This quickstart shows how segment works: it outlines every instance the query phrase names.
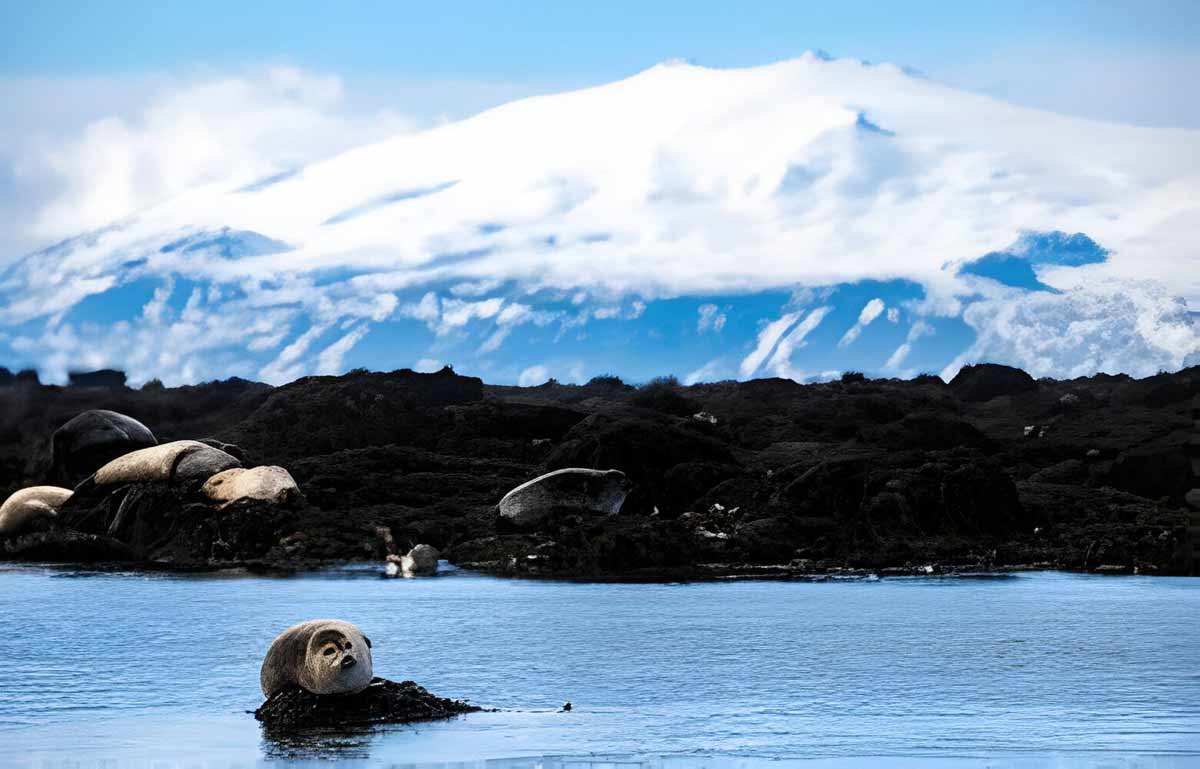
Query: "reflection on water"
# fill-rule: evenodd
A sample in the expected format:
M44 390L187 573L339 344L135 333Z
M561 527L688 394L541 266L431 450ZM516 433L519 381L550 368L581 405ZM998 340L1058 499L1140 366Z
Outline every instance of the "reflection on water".
M508 581L461 573L424 580L385 580L372 568L280 580L232 574L197 577L122 572L96 573L9 567L0 570L0 620L10 654L0 673L0 766L257 766L310 764L491 767L699 769L710 767L986 766L1059 769L1074 766L1165 767L1200 766L1200 580L1027 573L1001 579L885 579L874 581L756 582L644 585ZM373 638L376 674L397 680L414 679L435 693L501 709L441 722L282 738L264 734L250 712L261 702L257 676L263 653L277 632L299 620L333 616L353 621Z
M262 726L262 751L265 758L274 761L295 761L299 760L336 759L340 761L369 758L371 746L377 735L384 731L385 727L366 727L331 729L327 728L310 728L300 731L275 731Z

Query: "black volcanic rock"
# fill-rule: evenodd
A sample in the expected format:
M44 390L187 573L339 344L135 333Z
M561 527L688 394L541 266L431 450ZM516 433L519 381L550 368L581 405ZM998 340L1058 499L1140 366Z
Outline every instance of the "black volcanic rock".
M736 472L737 462L725 441L715 435L710 425L692 420L649 412L628 412L612 415L594 414L576 424L545 461L545 470L573 467L622 470L633 484L622 511L648 515L657 506L661 512L678 513L709 486Z
M122 371L107 369L84 372L70 372L68 376L69 386L83 388L116 389L123 389L126 385L126 374Z
M948 385L961 400L972 402L980 402L1004 395L1016 395L1037 390L1038 384L1029 374L1019 369L1002 365L985 363L981 364L964 366Z
M288 459L368 446L400 443L435 444L444 421L435 416L443 407L480 401L483 397L482 382L478 378L457 376L447 368L434 374L420 374L407 369L388 373L356 371L340 377L306 377L272 391L259 407L233 430L230 442L240 445L264 461L280 463Z
M256 720L262 722L269 735L275 736L292 731L319 728L327 729L352 728L384 724L402 724L451 718L468 713L479 712L481 708L462 701L438 697L412 681L396 682L376 677L364 691L353 694L331 695L316 695L297 687L289 687L272 694L254 713Z
M278 388L237 379L186 387L112 391L38 386L0 388L0 495L51 479L51 436L56 428L86 409L107 408L137 418L162 441L190 438L238 449L244 465L279 464L291 471L304 496L287 507L245 502L218 511L192 490L140 483L100 491L84 484L50 529L0 543L7 558L83 561L127 560L169 568L251 567L290 570L345 560L382 560L388 551L379 531L388 530L397 549L425 542L459 564L512 575L625 579L685 578L725 573L788 574L800 570L911 568L913 564L964 564L976 569L1024 563L1181 573L1195 570L1184 505L1193 417L1199 368L1142 379L1102 375L1057 382L999 366L974 366L949 385L929 376L908 381L859 379L804 385L780 379L681 386L662 379L650 393L604 380L579 386L551 382L535 388L488 386L448 370L427 375L404 371L307 378ZM514 532L499 525L496 504L511 489L550 470L573 466L623 470L634 484L621 511L606 515L566 513L537 531Z

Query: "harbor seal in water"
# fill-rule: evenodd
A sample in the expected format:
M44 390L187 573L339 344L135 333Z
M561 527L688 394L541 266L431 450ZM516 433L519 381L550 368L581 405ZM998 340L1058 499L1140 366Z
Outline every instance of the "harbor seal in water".
M52 466L50 475L59 481L73 484L90 475L108 462L132 451L157 445L157 438L144 424L129 416L111 410L88 410L75 416L56 430L51 437Z
M406 577L436 575L440 553L436 548L426 544L418 544L403 556L393 555L388 555L386 568L388 576L402 576Z
M131 452L115 459L97 470L94 476L95 484L100 487L124 483L154 481L165 481L188 484L202 482L222 471L240 466L239 460L221 450L197 441L181 440Z
M630 488L628 478L620 470L598 470L582 468L565 468L542 475L513 489L499 502L498 509L501 517L518 526L530 526L539 523L555 510L565 509L586 510L602 513L618 513Z
M368 686L373 677L373 670L370 640L353 624L338 620L322 619L299 623L286 630L273 641L264 660L260 675L260 684L264 695L268 697L289 685L296 685L314 694L347 694L359 692Z
M294 479L286 469L276 466L262 466L248 469L234 468L222 471L208 478L200 491L221 509L237 501L245 499L261 500L275 504L283 504L299 497L300 491Z
M51 486L36 486L14 492L0 507L0 536L10 536L21 533L39 520L56 517L58 508L72 496L72 490Z

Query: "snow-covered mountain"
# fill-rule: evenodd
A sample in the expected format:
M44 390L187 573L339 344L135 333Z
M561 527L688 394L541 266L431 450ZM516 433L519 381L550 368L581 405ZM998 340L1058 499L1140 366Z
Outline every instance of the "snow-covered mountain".
M1023 366L1037 374L1070 375L1102 370L1141 373L1181 366L1200 349L1185 301L1200 302L1200 132L1106 124L1026 109L941 85L895 68L809 54L780 64L732 71L669 62L610 85L517 101L459 122L361 147L312 165L197 188L104 228L21 258L0 272L0 362L30 363L57 379L71 366L124 366L136 382L154 376L181 382L235 374L274 381L361 365L380 369L448 361L491 380L586 377L609 369L630 376L691 372L701 378L778 375L802 378L850 368L899 373L989 359Z

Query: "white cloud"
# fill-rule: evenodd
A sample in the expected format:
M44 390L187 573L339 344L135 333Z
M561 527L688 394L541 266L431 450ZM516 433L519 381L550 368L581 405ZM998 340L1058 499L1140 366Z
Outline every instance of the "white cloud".
M917 320L910 327L904 342L895 349L884 365L886 370L898 371L911 352L914 343L920 338L934 333L934 327L922 320Z
M707 303L702 305L698 309L697 333L703 333L711 329L715 332L720 333L724 328L727 318L725 313L719 311L718 305Z
M991 361L1020 367L1036 377L1051 376L1067 378L1099 372L1122 372L1145 377L1162 369L1173 370L1180 368L1186 358L1200 350L1200 334L1191 322L1186 305L1155 283L1106 280L1075 287L1062 293L1034 292L1009 298L985 300L969 306L962 318L978 332L976 342L941 373L948 382L966 362Z
M488 353L496 351L515 327L526 324L533 324L540 327L548 324L560 317L562 313L542 310L537 310L526 304L513 302L506 305L496 316L496 329L480 348L480 353Z
M749 379L756 373L769 354L774 350L783 334L792 326L800 315L799 311L785 314L778 319L767 324L760 330L755 349L743 359L740 365L740 374L743 379Z
M893 307L888 309L886 315L888 322L895 324L899 322L900 317L900 313L899 308Z
M545 383L549 377L549 371L544 365L535 365L524 369L520 374L518 380L518 385L522 387L529 387L539 385Z
M158 377L169 386L231 376L254 377L259 374L243 355L248 339L262 338L288 328L299 313L295 308L255 308L242 303L225 304L219 310L206 304L203 292L194 289L182 310L173 310L163 299L166 289L160 287L155 293L160 302L151 299L149 313L141 312L132 321L120 321L112 325L59 323L46 325L38 334L15 336L9 344L15 351L36 358L44 382L63 382L69 370L124 367L133 385ZM318 333L312 332L290 347L275 363L276 381L286 381L300 375L302 368L294 365Z
M422 358L415 363L413 367L414 371L425 373L430 373L438 371L443 368L442 362L436 359L428 358Z
M473 319L483 319L495 316L500 310L503 305L503 298L491 298L486 300L476 301L468 301L453 299L443 300L441 323L438 328L439 333L445 333L452 329L464 326Z
M338 78L275 66L256 73L203 80L163 79L156 99L133 112L96 116L75 137L24 136L22 155L8 160L19 185L46 190L35 215L25 224L25 240L53 241L108 224L202 184L240 178L248 181L295 168L363 142L415 129L415 123L392 112L350 116L342 112L343 86Z
M276 358L261 369L260 374L265 381L272 384L282 384L293 380L303 375L305 368L299 361L308 350L315 340L325 333L328 329L327 325L322 324L312 326L281 351Z
M684 384L691 385L701 382L710 382L717 381L725 369L724 359L717 358L709 361L699 368L688 373L684 379Z
M780 340L766 366L777 376L803 381L807 375L800 369L795 368L792 359L796 350L806 346L806 338L824 319L833 308L829 306L823 306L814 309Z
M399 309L400 315L418 320L428 324L431 328L436 328L436 323L440 315L440 306L437 294L433 292L426 292L419 302L406 304Z
M873 298L863 307L856 322L843 336L838 343L838 348L843 348L853 343L860 335L862 331L876 319L884 310L886 305L881 298Z
M317 374L334 375L344 373L343 362L344 356L371 330L365 322L357 326L324 349L317 358L316 370Z

